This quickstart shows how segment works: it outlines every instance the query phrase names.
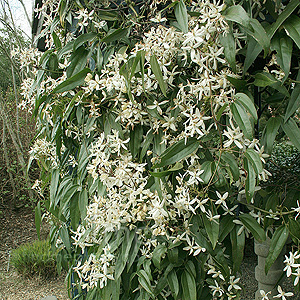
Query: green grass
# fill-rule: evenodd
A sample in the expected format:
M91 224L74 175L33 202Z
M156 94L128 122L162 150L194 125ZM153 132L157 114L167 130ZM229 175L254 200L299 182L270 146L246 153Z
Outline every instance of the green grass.
M49 241L46 240L42 241L36 241L32 243L27 243L22 245L16 249L12 250L11 255L11 263L16 269L18 273L26 277L31 277L35 275L41 276L47 278L57 275L56 266L56 254L53 253L50 246Z

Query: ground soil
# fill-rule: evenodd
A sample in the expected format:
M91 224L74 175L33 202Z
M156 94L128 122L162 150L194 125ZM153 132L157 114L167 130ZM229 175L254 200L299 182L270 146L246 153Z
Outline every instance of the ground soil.
M47 280L37 277L26 279L19 275L9 263L9 251L16 248L22 244L27 242L31 242L37 239L36 229L35 229L33 208L23 206L17 210L13 210L7 202L0 202L0 300L38 300L47 296L56 296L60 300L65 300L69 299L67 295L67 289L64 280L64 274L58 277ZM46 237L48 232L48 228L42 228L42 237Z

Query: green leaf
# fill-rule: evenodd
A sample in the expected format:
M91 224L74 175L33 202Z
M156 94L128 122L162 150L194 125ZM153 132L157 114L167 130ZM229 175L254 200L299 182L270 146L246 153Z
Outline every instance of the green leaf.
M35 208L35 223L38 239L40 239L40 227L42 218L41 213L41 208L40 201L39 201Z
M287 226L283 225L282 225L278 227L274 233L273 237L272 237L268 255L266 259L265 268L265 273L267 274L270 268L278 257L282 250L288 238L289 234L289 232Z
M267 122L265 127L263 131L261 141L263 146L266 153L271 154L271 152L273 148L274 143L277 133L282 121L282 118L280 117L271 117Z
M155 248L153 252L152 259L152 260L155 267L160 270L161 266L161 261L162 259L165 255L167 251L167 246L166 248L165 244L160 244L156 247Z
M300 19L298 16L294 15L293 15L289 17L283 25L286 32L288 36L290 36L298 47L300 50Z
M150 58L150 61L151 69L155 76L157 80L159 85L162 92L165 97L167 96L166 93L166 84L163 78L162 72L156 57L153 53Z
M53 91L53 93L62 93L71 90L75 89L77 87L82 85L87 74L91 72L92 71L88 68L85 68L85 69L81 71L73 76L69 78L57 86Z
M260 242L265 240L266 239L266 235L264 230L258 223L255 218L248 214L243 214L239 216L239 217L244 226L250 231L256 240Z
M240 175L240 171L235 156L227 152L222 152L221 157L221 161L226 164L230 169L234 180L236 181L239 179Z
M70 253L71 253L71 245L68 231L64 223L60 228L59 231L59 235L64 244L64 247L65 245L67 251Z
M234 85L234 86L237 90L238 91L245 89L246 85L247 85L247 81L240 79L235 78L227 75L226 77L229 82ZM224 105L223 106L224 108Z
M292 53L293 47L293 43L291 39L287 36L282 34L276 34L272 40L271 43L271 49L272 51L276 50L276 58L278 63L285 74L285 76L282 81L283 82L286 80L289 75L290 70Z
M122 247L117 259L116 263L115 274L115 279L117 280L121 275L126 265L131 247L133 241L136 235L135 231L133 229L132 231L126 230L125 233L125 237L122 243Z
M235 102L230 105L230 109L237 124L240 128L244 134L246 138L250 139L251 140L253 136L253 120L251 120L249 115L241 104Z
M254 195L256 183L256 173L251 163L245 158L244 161L244 167L247 173L247 175L245 185L245 190L247 202L250 203Z
M129 28L120 28L118 29L114 29L108 32L108 34L100 41L107 43L116 41L121 39L127 36L129 31Z
M200 177L203 181L204 184L208 184L209 180L210 181L212 174L212 162L210 161L206 161L201 165L201 169L204 171L200 176Z
M256 59L263 49L261 45L257 43L257 41L250 36L249 37L247 41L248 46L247 48L246 55L244 63L244 65L243 73L244 75Z
M250 148L248 148L245 153L245 156L247 159L251 164L254 169L256 174L258 175L259 174L263 171L263 166L259 155L254 149Z
M79 194L78 205L80 213L81 219L83 221L85 219L87 211L88 201L88 194L86 189L83 189Z
M284 122L286 122L296 111L300 106L300 84L298 83L297 83L292 92L291 97L289 100L284 119ZM297 81L300 81L300 71L298 72Z
M290 1L281 13L276 20L276 22L272 24L270 31L268 33L271 39L277 30L283 23L293 12L299 5L300 4L299 0L293 0L291 1Z
M140 270L137 274L138 276L138 280L140 284L147 293L148 293L154 300L155 296L153 292L149 277L145 271L146 270Z
M289 117L288 121L282 124L282 128L293 144L300 152L300 130L297 124L294 119L290 118Z
M226 36L223 36L221 33L219 36L220 41L222 45L224 48L224 53L225 57L228 62L234 73L236 72L236 48L235 41L232 30L229 30L229 32L227 32Z
M188 16L186 7L183 0L181 0L175 5L174 10L176 19L178 23L179 27L183 33L187 33L188 31Z
M160 163L156 164L153 168L159 168L167 165L171 165L179 161L195 152L198 148L200 144L200 142L195 138L191 138L186 141L183 139L179 141L162 153Z
M90 32L88 33L82 34L74 41L73 50L74 51L82 45L87 42L92 42L98 34L94 32Z
M143 139L143 127L140 125L135 125L134 129L130 130L130 137L129 146L131 154L133 159L136 158L140 150L142 141Z
M184 270L181 276L181 283L183 294L183 300L197 300L196 282L194 277L186 270Z
M177 171L183 168L183 164L179 162L177 162L173 167L167 170L159 172L151 172L151 171L149 172L152 176L160 178L164 177L172 173L173 172Z
M83 70L86 66L87 64L88 52L82 45L81 47L77 48L71 56L70 59L71 62L66 71L67 77L69 78Z
M260 72L262 73L257 73L255 74L255 78L254 85L261 87L264 87L269 86L277 82L277 80L276 79L269 76L268 76L266 72Z
M289 231L292 237L296 238L296 239L300 240L300 223L293 218L291 216L289 219Z
M233 216L229 215L225 215L225 216L221 218L220 224L219 237L219 242L222 242L233 229L235 227L235 223L233 223Z
M70 215L71 225L73 230L76 231L79 224L80 216L79 206L78 202L79 198L79 193L77 190L72 196L70 199Z
M52 35L55 47L57 49L61 48L62 45L60 40L56 33L54 32L52 32Z
M152 128L147 134L145 140L144 138L144 143L141 150L140 157L140 161L141 163L148 150L150 145L153 140L154 136Z
M243 260L245 243L245 234L243 230L239 235L238 232L241 226L235 225L235 228L230 232L230 236L232 248L233 268L233 272L235 273L239 271L241 264Z
M254 104L250 97L243 93L237 93L235 96L235 102L240 104L251 114L255 121L257 121L258 117L256 109Z
M212 221L207 218L206 215L202 215L202 218L206 232L212 244L213 249L215 248L218 241L219 233L219 225L218 221ZM213 214L217 214L216 209L214 209Z
M249 27L250 25L250 19L247 13L242 6L238 5L233 5L235 6L229 6L225 11L223 14L223 15L228 21L232 21L237 23L243 26L244 27Z
M262 26L258 20L254 19L250 19L250 29L247 28L249 27L244 27L245 31L257 41L259 45L261 45L264 50L265 56L267 55L270 45L270 39L267 34L265 30Z
M177 275L175 270L174 269L170 271L170 272L167 276L168 285L169 285L171 291L174 298L175 299L177 299L179 292L179 283Z
M50 191L50 198L51 204L54 201L57 190L59 184L58 184L60 176L59 171L58 169L54 169L52 172L51 176Z

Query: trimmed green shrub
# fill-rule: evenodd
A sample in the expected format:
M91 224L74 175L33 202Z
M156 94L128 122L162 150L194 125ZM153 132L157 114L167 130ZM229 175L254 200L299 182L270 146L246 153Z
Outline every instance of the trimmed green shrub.
M32 243L27 243L22 245L16 249L11 252L11 261L12 265L16 268L17 272L21 274L26 277L30 277L36 275L41 276L47 278L53 276L57 274L56 267L56 254L51 249L49 241L45 240L41 241L37 240Z

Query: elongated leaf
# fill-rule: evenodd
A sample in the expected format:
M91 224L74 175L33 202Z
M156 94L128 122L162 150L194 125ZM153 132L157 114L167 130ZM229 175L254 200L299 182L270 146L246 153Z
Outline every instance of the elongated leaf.
M289 234L288 228L284 225L282 225L278 227L274 233L273 237L272 237L268 255L266 259L265 268L265 273L267 274L270 268L278 257L282 250L288 238Z
M84 220L86 216L87 209L88 203L88 194L86 189L83 189L79 194L78 205L80 213L81 219L82 220Z
M219 223L216 221L210 221L204 214L202 218L206 232L212 244L213 249L215 248L218 241L219 233Z
M233 229L235 225L235 223L233 223L234 217L230 215L223 216L220 222L219 238L219 242L222 242Z
M78 48L77 48L70 58L71 62L66 71L67 77L69 78L83 70L86 67L87 63L88 51L82 46Z
M237 102L243 106L244 106L247 111L251 114L255 121L257 121L258 118L256 109L254 104L250 97L243 93L237 93L235 96Z
M57 190L59 184L58 184L60 176L59 171L58 169L54 169L52 172L50 187L50 202L53 203L54 201Z
M292 217L290 217L289 220L289 232L291 235L293 237L299 240L300 240L300 225L299 221L296 220Z
M252 199L254 195L256 183L256 173L251 163L245 158L244 161L244 167L247 173L247 175L245 185L245 190L246 198L249 204Z
M136 234L134 230L130 231L126 231L126 233L122 246L121 252L120 252L116 262L115 275L115 279L118 279L121 275L126 265L133 240Z
M234 229L230 232L230 236L232 248L233 266L233 272L235 273L239 271L241 264L243 260L245 243L245 234L243 230L239 235L238 232L240 228L241 227L236 225Z
M153 140L154 136L152 128L147 134L142 147L140 155L140 161L141 163L148 150L150 145Z
M161 90L164 96L168 96L166 94L166 84L163 78L162 72L158 62L156 56L153 54L150 59L150 61L151 69L155 76L157 80Z
M160 269L160 264L162 259L166 253L167 252L167 248L164 244L160 244L154 249L153 253L152 258L153 263L156 268Z
M256 40L250 36L249 37L247 42L248 46L247 48L246 55L244 65L243 73L244 75L256 59L261 52L263 48L262 47L260 44L258 44Z
M151 171L149 172L152 176L160 178L164 177L172 173L173 172L177 171L183 168L183 164L182 164L178 162L174 165L175 166L165 171L157 172L151 172Z
M290 118L289 117L288 121L282 124L282 127L284 131L294 145L295 146L300 150L300 130L297 124L294 119Z
M172 270L167 276L167 281L171 291L174 298L175 299L177 299L179 291L179 283L177 275L175 270Z
M261 173L263 170L263 168L261 160L259 155L254 149L250 148L249 147L245 153L245 156L251 164L255 171L257 175Z
M269 86L277 82L278 81L274 79L276 78L272 78L268 76L267 75L264 71L263 73L259 73L255 74L255 78L254 85L261 87L264 87Z
M276 52L276 58L278 63L285 74L285 76L282 81L283 82L285 81L288 76L290 71L291 61L292 54L293 44L292 40L287 36L283 34L276 34L272 40L271 45L271 51L275 50Z
M160 163L154 166L153 168L159 168L164 166L171 165L190 155L197 150L200 144L200 142L195 138L191 138L186 141L186 144L184 139L180 140L165 151L162 154Z
M38 239L40 239L40 228L42 217L41 212L41 208L40 201L39 201L35 208L35 223Z
M230 109L233 115L236 122L244 134L246 138L251 139L252 139L253 135L253 122L250 118L249 114L246 111L244 107L238 103L233 103L230 105Z
M285 30L287 33L293 40L300 50L300 17L296 16L297 15L293 15L289 17L283 25Z
M69 236L69 234L65 225L62 225L59 230L59 235L64 244L64 247L65 245L67 251L70 253L71 251L71 244Z
M272 24L271 30L268 33L268 34L271 39L277 30L283 23L293 12L299 5L300 4L299 0L293 0L288 3L288 4L278 17L276 20L276 22Z
M247 81L240 79L235 78L230 76L226 76L226 77L230 83L232 83L238 92L239 91L245 89L247 82ZM224 108L224 105L223 106Z
M244 226L250 231L256 240L260 241L260 242L265 240L266 239L266 235L264 230L263 229L258 223L255 218L254 218L248 214L243 214L239 216L239 217Z
M186 270L184 270L181 276L181 283L183 294L183 300L197 300L197 295L195 278Z
M126 37L129 31L129 29L127 28L118 28L120 29L113 30L113 31L108 33L101 41L107 43L116 41L121 39L122 38Z
M188 16L186 7L183 0L181 0L175 5L174 10L176 19L180 28L183 33L187 33L188 31Z
M282 121L282 118L280 117L271 117L266 124L265 128L264 128L261 140L264 147L265 152L269 154L271 153L273 146L277 133Z
M74 41L73 50L74 51L86 42L91 42L97 37L97 33L93 32L89 32L89 33L82 34Z
M284 119L284 122L286 122L296 111L300 106L300 85L298 82L295 87L291 95L286 111ZM297 81L300 81L300 71L298 72Z
M138 275L138 280L140 284L147 293L154 299L155 298L150 281L150 280L145 270L141 270L137 273Z
M227 20L235 22L245 27L248 27L249 29L250 23L250 19L247 13L242 6L238 5L234 5L227 8L223 14L223 15Z
M91 72L92 71L88 68L86 68L81 71L73 76L69 78L57 86L53 91L53 93L62 93L73 89L77 87L82 85L87 74Z
M143 130L142 126L138 125L136 125L133 130L130 130L130 138L129 145L130 151L132 155L133 159L137 156L140 150L142 141L143 139Z
M212 162L210 161L205 161L201 166L201 168L204 172L200 175L200 177L203 181L205 185L206 184L210 181L212 174Z
M71 225L74 231L76 230L79 224L80 217L79 204L79 193L77 190L70 199L70 215Z
M233 71L234 72L236 72L236 47L235 42L232 31L230 30L227 34L226 36L220 35L219 36L220 41L223 47L224 47L224 51L225 57Z
M240 171L235 157L231 154L227 152L223 152L221 156L221 161L227 164L227 165L230 169L234 180L236 181L238 180L240 175Z
M247 33L251 36L257 41L259 45L261 45L264 50L265 56L267 55L270 45L270 39L267 34L265 30L262 26L258 20L254 19L250 19L250 29L247 27L244 28Z

